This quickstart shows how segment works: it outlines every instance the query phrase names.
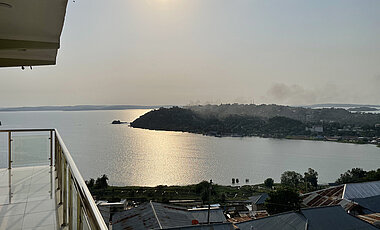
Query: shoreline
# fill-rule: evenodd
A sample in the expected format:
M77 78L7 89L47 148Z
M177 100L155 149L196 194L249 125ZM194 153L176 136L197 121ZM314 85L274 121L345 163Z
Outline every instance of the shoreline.
M345 137L344 136L332 137L326 136L322 136L322 138L320 138L313 136L296 135L288 136L277 136L273 134L250 135L234 134L226 133L228 134L217 134L190 132L189 131L175 130L154 129L135 127L129 125L130 129L131 128L156 131L177 132L195 134L205 136L221 138L227 137L238 138L256 137L261 138L285 139L288 140L303 140L312 141L333 142L346 144L367 145L374 145L380 148L380 142L375 143L365 142L360 140L361 137L357 137L354 139L352 138L340 140ZM376 139L380 139L377 137L373 138Z

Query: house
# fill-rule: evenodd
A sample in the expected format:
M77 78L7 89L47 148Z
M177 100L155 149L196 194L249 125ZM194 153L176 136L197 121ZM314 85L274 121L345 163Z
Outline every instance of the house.
M249 198L250 203L251 201L252 207L252 211L256 211L265 210L265 204L264 206L266 199L270 196L266 193L262 193L264 194L257 195L250 197Z
M371 213L380 212L380 181L372 181L374 182L354 183L340 185L325 189L316 191L302 195L301 198L303 199L302 203L303 207L316 207L336 205L338 204L342 206L346 211L351 212L351 214L367 214Z
M208 209L199 209L189 210L182 207L153 202L148 202L135 208L114 214L112 218L112 230L129 229L137 229L180 228L193 225L202 224L207 224L208 220ZM212 208L210 211L210 224L226 223L227 222L222 210L218 208Z
M323 131L323 126L311 126L313 127L308 128L310 127L306 127L305 130L308 131L316 133L323 133L324 129Z
M125 210L127 206L127 204L126 200L123 200L119 202L115 202L99 201L97 202L97 206L107 226L109 226L112 219L112 216L116 213L121 212Z
M359 229L376 230L377 228L369 223L349 214L339 205L331 206L312 208L301 209L300 211L295 211L278 214L267 217L244 222L235 224L240 230L306 230L344 230Z

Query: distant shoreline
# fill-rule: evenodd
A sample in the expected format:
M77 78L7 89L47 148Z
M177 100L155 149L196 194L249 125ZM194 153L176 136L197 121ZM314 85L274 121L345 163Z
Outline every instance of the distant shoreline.
M272 138L308 140L327 141L358 144L372 144L379 145L380 135L380 114L351 113L343 109L310 109L273 105L224 105L216 106L209 105L205 106L197 106L182 108L176 107L153 110L143 115L131 122L130 126L134 128L140 128L154 130L177 131L200 134L217 137L248 137L252 136Z
M117 110L138 109L156 109L162 107L169 107L171 106L167 105L147 106L135 105L77 105L73 106L47 106L25 107L12 107L0 108L0 112L14 112L35 111L86 111L107 110Z
M72 106L33 106L11 107L0 107L0 112L6 112L39 111L84 111L105 110L116 110L139 109L157 109L161 107L168 108L174 105L74 105ZM297 107L311 108L328 107L341 107L345 108L356 107L371 107L380 108L380 105L355 104L341 104L327 103L325 104L316 104L312 105L294 106Z

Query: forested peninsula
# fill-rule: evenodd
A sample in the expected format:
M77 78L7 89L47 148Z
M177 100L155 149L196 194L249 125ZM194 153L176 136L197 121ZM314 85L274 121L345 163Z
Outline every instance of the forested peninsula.
M249 136L254 136L303 139L331 139L359 143L366 143L370 142L375 144L380 136L380 114L364 113L353 113L344 109L329 108L321 109L316 109L275 105L259 105L223 104L219 105L189 106L183 107L162 108L151 111L141 116L131 123L131 127L155 130L178 131L202 134L220 137L225 136L234 136L238 137Z

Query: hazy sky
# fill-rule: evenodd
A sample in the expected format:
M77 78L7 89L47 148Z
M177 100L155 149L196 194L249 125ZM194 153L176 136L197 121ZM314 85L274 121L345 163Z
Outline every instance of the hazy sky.
M307 104L331 102L346 103L365 103L380 104L380 0L259 0L77 0L69 3L56 66L37 67L23 71L19 68L0 68L0 106L61 105L84 104L169 104L253 102L260 103Z

